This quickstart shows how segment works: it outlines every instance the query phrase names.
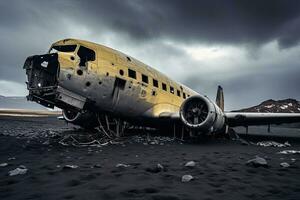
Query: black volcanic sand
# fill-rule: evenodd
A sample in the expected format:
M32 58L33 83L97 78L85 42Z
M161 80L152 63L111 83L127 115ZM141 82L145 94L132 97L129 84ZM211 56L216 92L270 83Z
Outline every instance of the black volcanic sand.
M40 118L0 117L0 163L9 163L7 167L0 167L0 199L127 199L160 199L164 200L183 199L300 199L300 154L288 155L277 154L280 150L289 149L300 150L300 144L288 139L292 146L288 148L264 147L252 145L241 145L241 142L222 139L205 141L194 143L166 142L158 145L146 145L142 143L134 142L97 147L84 147L64 146L54 142L47 143L39 138L25 137L34 133L42 133L46 131L57 131L63 133L74 129L53 118ZM257 155L266 158L269 168L259 167L255 168L244 164L248 161ZM8 171L15 169L20 165L25 165L28 170L25 175L8 176ZM186 174L192 175L195 179L186 183L181 182L181 177ZM196 162L196 166L192 168L184 167L185 162L192 160ZM66 169L62 166L70 164L80 166L75 169ZM291 164L290 168L283 168L279 165L283 161ZM153 170L158 163L164 166L163 171ZM131 166L124 168L116 168L117 163L127 164ZM8 158L16 157L12 160ZM292 162L293 157L296 161Z

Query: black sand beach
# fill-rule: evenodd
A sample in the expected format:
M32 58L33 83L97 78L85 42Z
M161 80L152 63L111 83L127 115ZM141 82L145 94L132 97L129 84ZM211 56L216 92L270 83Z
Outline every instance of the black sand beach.
M70 134L75 127L69 126L53 117L28 118L18 117L0 117L0 163L7 163L7 166L0 167L0 199L136 199L161 199L165 200L184 199L300 199L300 154L277 154L281 151L287 149L300 150L300 143L292 138L284 139L280 142L288 141L292 147L265 147L254 145L242 145L241 141L236 141L223 139L207 140L196 143L167 140L149 144L141 140L146 137L138 137L128 138L121 143L111 144L101 147L88 147L65 146L58 143L63 134ZM256 155L265 158L268 163L268 167L255 167L246 165L247 160L254 159ZM24 165L28 170L26 174L9 176L8 172L20 166ZM192 175L194 179L185 183L181 181L182 175ZM189 161L195 161L197 166L189 167L183 166ZM291 165L286 168L279 166L284 161ZM157 168L157 164L163 165L163 169ZM65 165L70 165L76 168L66 168ZM155 141L155 137L151 137L151 141Z

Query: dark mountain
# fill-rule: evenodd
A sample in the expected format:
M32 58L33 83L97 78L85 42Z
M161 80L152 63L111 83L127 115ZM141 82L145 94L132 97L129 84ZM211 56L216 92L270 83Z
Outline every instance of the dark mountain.
M278 101L270 99L271 100L267 100L256 106L255 106L234 111L235 112L266 112L285 113L300 113L300 102L294 99L290 99L278 100Z
M21 109L38 110L47 110L46 108L34 102L28 101L27 101L26 97L9 97L1 96L0 94L0 109Z

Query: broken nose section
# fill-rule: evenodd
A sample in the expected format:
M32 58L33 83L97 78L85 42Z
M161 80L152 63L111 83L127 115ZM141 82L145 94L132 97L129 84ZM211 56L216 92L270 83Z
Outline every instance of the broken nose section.
M58 59L58 53L53 54L37 55L28 57L26 60L23 68L26 70L27 80L27 89L29 90L29 94L27 97L28 100L37 102L38 103L49 108L54 108L54 106L64 109L68 108L69 109L79 110L83 109L87 100L86 98L64 88L59 85L59 74L60 69Z

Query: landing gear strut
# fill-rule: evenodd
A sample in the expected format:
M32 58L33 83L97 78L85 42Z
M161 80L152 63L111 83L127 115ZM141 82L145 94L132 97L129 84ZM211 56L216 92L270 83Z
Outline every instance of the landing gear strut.
M99 132L103 133L105 135L109 138L112 139L112 138L116 138L124 136L125 129L128 128L129 124L119 118L115 118L105 114L97 114L97 119L99 124L98 128L97 126Z

